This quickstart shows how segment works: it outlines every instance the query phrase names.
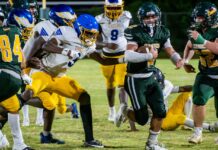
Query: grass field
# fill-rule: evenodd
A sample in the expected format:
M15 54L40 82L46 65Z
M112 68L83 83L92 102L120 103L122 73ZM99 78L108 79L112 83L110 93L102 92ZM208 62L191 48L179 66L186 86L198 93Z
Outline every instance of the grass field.
M106 96L106 90L105 86L104 79L101 73L99 64L89 59L85 59L78 62L68 73L68 75L74 78L90 93L92 102L94 134L95 138L103 142L108 148L105 149L135 150L140 150L144 149L145 144L148 134L149 126L141 126L137 125L139 132L128 132L129 128L128 123L123 124L120 128L116 128L114 124L107 121L108 112L108 108ZM31 126L27 127L22 127L25 143L38 150L59 150L86 149L81 147L84 136L82 128L81 119L76 120L72 120L69 114L59 115L61 114L56 113L56 117L53 126L53 132L54 136L59 138L65 140L66 144L64 145L51 145L45 144L43 145L39 143L39 133L44 129L34 125L35 120L35 116L36 109L31 107ZM178 129L175 131L162 131L159 137L159 141L165 144L168 149L173 150L189 150L193 149L200 150L217 150L218 148L214 143L214 138L218 136L218 134L214 133L204 132L204 140L202 144L198 145L192 145L187 142L187 138L192 134L192 131ZM162 59L157 62L157 66L163 71L167 79L171 80L175 85L180 85L191 84L194 82L195 74L188 74L183 70L175 70L175 68L169 60ZM206 122L212 122L216 120L214 111L213 100L210 100L207 105L207 113ZM6 125L3 131L7 136L12 145L12 139L8 125ZM118 110L119 103L118 96L116 96L116 107ZM171 100L176 97L176 94L169 96L169 98ZM192 61L192 64L197 68L197 61ZM67 103L72 104L73 100L68 99ZM169 100L169 105L173 102Z

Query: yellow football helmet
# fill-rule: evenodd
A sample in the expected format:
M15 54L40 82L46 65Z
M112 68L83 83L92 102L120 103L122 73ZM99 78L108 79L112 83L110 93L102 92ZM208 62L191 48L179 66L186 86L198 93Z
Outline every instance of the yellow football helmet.
M122 0L105 0L104 11L105 11L105 15L109 18L113 20L117 20L122 14L124 9L124 4Z

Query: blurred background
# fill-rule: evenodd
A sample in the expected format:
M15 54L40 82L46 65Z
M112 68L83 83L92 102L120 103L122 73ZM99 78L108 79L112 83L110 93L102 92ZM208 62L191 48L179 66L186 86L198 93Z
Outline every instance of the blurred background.
M187 40L187 36L186 35L190 20L190 15L192 10L196 4L197 3L201 1L209 1L217 5L218 7L218 0L152 0L147 0L153 2L159 6L162 12L162 23L168 27L170 29L171 33L171 40L173 45L176 50L182 53ZM60 4L64 4L71 5L72 7L78 15L82 13L89 13L95 16L101 13L103 13L104 9L104 0L71 0L46 0L46 4L48 9L54 5ZM125 9L130 11L132 13L133 17L133 24L139 23L136 15L137 11L140 6L146 0L124 0ZM5 6L7 1L8 0L0 0L0 5L1 5ZM42 0L37 0L38 4L42 7Z

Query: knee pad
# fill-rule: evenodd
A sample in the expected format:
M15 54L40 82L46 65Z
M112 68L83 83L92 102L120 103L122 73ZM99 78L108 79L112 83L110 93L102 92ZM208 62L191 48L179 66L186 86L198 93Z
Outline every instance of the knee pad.
M141 125L144 125L148 122L149 116L147 109L148 108L143 108L139 110L135 110L135 118L137 123Z
M85 92L83 93L79 96L78 102L81 104L79 105L86 105L90 104L90 96L87 92Z

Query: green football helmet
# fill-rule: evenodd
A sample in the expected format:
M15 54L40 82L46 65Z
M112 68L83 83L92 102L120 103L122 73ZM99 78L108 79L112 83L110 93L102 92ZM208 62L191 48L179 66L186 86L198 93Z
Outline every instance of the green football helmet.
M197 4L193 10L191 16L191 28L198 30L200 30L208 28L218 23L218 14L216 5L212 3L208 2L201 2Z
M37 21L39 17L39 6L37 2L37 0L27 0L29 4L29 10L33 16L35 21L33 22L37 22Z
M155 4L151 2L145 2L138 10L137 16L142 27L146 29L147 33L148 31L150 35L153 36L154 31L156 27L157 26L161 25L161 12L158 6Z
M29 4L27 0L8 0L8 2L10 6L10 7L17 8L21 8L28 9L29 8Z

